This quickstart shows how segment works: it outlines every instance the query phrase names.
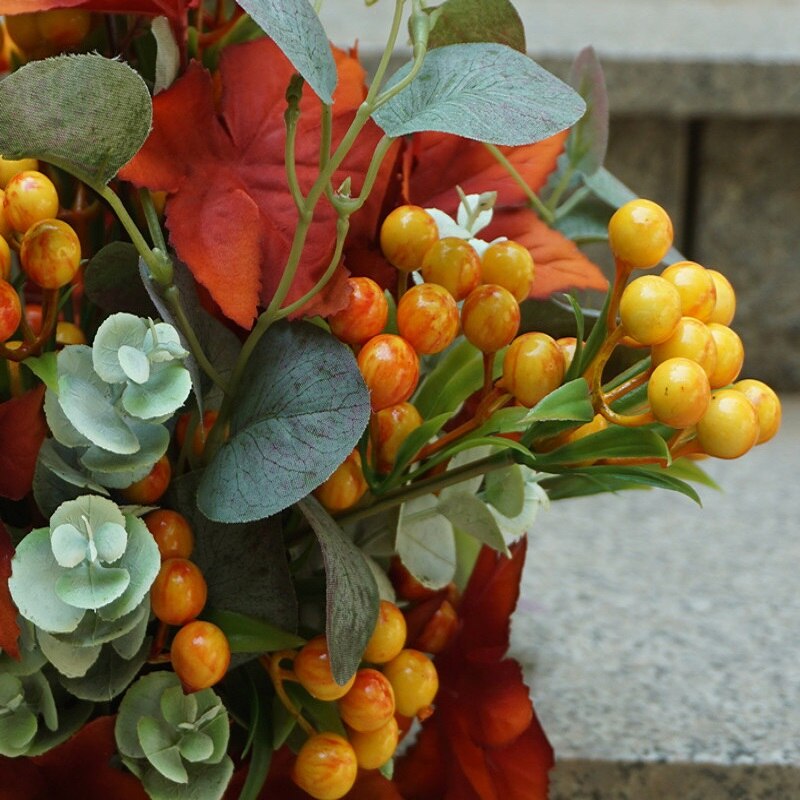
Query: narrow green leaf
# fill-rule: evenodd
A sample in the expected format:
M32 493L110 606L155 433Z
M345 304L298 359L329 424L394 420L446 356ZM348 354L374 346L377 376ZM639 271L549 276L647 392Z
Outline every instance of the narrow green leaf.
M204 611L203 618L215 624L223 630L229 642L232 653L264 653L302 647L306 640L294 634L283 630L261 619L235 612L210 608Z
M334 520L312 495L298 502L298 506L316 534L321 548L326 576L326 634L330 652L331 669L336 682L343 686L358 668L364 649L374 629L378 614L379 594L374 576L361 551L343 532Z
M287 683L285 687L290 699L298 706L305 710L320 731L330 731L345 736L347 735L337 708L337 704L326 701L319 700L310 695L299 683Z
M392 473L387 477L387 484L392 483L402 474L417 454L431 439L437 435L453 414L448 412L434 417L425 421L422 425L412 431L400 446Z
M435 365L423 378L413 399L414 404L424 418L429 418L432 414L433 405L452 376L459 370L467 364L476 361L482 363L481 352L465 339L459 337L458 342L441 354L435 357Z
M578 55L570 71L569 82L585 100L587 109L586 114L574 125L566 142L566 156L574 169L585 175L594 174L603 164L607 148L609 127L609 102L603 72L593 47L586 47Z
M270 708L263 693L258 691L251 681L251 716L249 722L249 763L246 780L237 800L257 800L269 771L273 750L272 744L273 734L270 717Z
M46 385L49 390L54 391L57 389L57 358L55 352L49 352L37 357L30 357L21 362L30 370Z
M504 45L491 43L453 44L430 51L426 56L422 68L412 83L375 112L372 118L390 136L395 137L427 130L440 131L501 145L522 145L542 140L574 124L585 112L585 103L576 92L526 56ZM386 87L393 86L408 74L411 65L406 65L391 77Z
M669 450L664 439L652 431L642 427L630 428L615 426L600 431L577 441L571 442L549 453L537 455L536 463L539 469L548 471L549 466L563 464L573 464L608 458L639 459L663 459L669 462Z
M578 378L559 387L545 397L531 409L523 421L530 422L549 421L558 420L588 422L594 418L594 412L590 397L588 384L584 378Z
M280 48L301 75L323 102L329 104L333 102L333 94L337 81L337 71L326 33L309 0L239 0L239 4Z
M367 424L370 412L369 395L351 351L317 326L305 323L280 323L271 327L259 342L249 362L231 421L230 439L221 448L203 475L197 496L198 507L208 518L221 522L247 522L268 517L306 496L332 474L354 448Z
M152 105L148 89L139 74L122 62L93 54L61 56L30 62L0 82L0 151L7 158L35 157L62 168L94 188L101 190L136 153L145 141L151 127Z
M448 0L440 6L428 12L436 14L436 20L429 36L428 45L431 49L453 44L471 42L493 42L506 45L522 53L526 52L524 26L517 11L509 0Z

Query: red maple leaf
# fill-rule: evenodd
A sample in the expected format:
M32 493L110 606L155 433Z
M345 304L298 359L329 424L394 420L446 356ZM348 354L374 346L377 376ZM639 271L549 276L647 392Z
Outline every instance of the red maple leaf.
M225 49L220 64L221 98L217 107L214 78L196 63L168 89L154 98L154 129L139 154L121 171L121 176L137 185L168 192L165 217L176 252L229 318L249 329L260 305L267 304L275 293L290 251L299 216L289 191L284 160L286 88L295 70L273 42L265 39ZM318 203L288 300L297 300L315 285L330 261L334 248L336 213L325 197ZM307 193L318 174L321 116L318 98L308 88L304 89L297 134L296 163L301 191ZM364 96L364 72L353 55L337 54L339 81L334 97L333 146L341 140ZM350 176L354 195L359 192L381 131L370 121L332 180L335 188ZM352 217L351 230L375 228L385 184L392 169L389 157L375 186L374 199ZM308 311L325 315L339 309L346 302L344 270L340 272Z
M1 521L0 523L0 650L7 652L15 659L19 659L18 639L20 631L17 621L17 609L10 595L8 587L8 580L11 574L11 559L14 553L14 549L10 537Z
M35 465L38 452L47 432L42 407L45 387L42 385L29 392L0 404L0 496L16 500L23 498L31 489Z
M112 758L116 752L114 733L115 716L102 716L88 723L66 742L42 755L34 758L0 758L0 800L49 800L54 797L65 800L147 800L147 796L139 781L130 773L112 767Z
M536 717L518 663L505 657L509 639L510 616L516 604L526 545L525 539L512 547L512 558L504 558L486 547L482 551L459 607L461 627L447 649L435 658L440 681L435 712L423 725L419 738L410 751L396 763L395 781L403 797L412 800L547 800L548 770L554 765L552 750Z

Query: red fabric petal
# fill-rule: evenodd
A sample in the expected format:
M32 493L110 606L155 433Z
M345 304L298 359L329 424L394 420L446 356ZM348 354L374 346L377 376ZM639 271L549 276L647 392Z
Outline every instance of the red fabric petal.
M16 500L23 498L31 489L36 459L42 443L47 433L47 429L42 409L45 387L41 385L29 392L0 404L0 496Z
M11 574L11 560L15 552L10 537L1 521L0 523L0 649L8 653L15 659L19 659L18 639L20 631L17 621L18 611L10 595L8 587L8 580Z

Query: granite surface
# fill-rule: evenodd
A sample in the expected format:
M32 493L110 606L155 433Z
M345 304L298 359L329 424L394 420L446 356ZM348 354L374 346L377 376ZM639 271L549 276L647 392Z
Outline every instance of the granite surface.
M654 490L561 501L540 517L531 536L521 599L512 630L512 650L525 666L536 708L558 756L554 798L633 800L640 798L800 798L800 542L800 494L795 490L800 462L800 397L784 397L784 424L778 438L734 462L708 460L703 464L724 490L702 489L703 509L681 496ZM657 787L683 781L667 794ZM707 783L716 793L699 789Z

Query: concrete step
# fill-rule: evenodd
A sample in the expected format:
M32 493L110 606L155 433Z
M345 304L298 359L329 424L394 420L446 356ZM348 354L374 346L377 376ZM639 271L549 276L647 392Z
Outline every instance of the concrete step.
M681 496L659 491L638 491L558 502L540 517L530 539L522 593L512 632L512 652L524 664L538 714L557 754L552 800L715 800L725 798L792 800L800 797L800 498L796 486L800 462L800 396L784 397L784 426L776 439L734 462L704 461L722 492L702 488L703 509Z

